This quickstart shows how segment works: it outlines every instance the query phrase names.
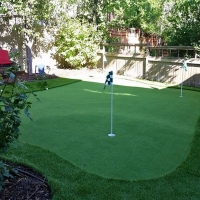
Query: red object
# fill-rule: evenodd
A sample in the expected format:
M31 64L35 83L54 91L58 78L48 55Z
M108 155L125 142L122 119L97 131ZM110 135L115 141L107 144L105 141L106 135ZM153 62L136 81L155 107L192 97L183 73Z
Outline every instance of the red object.
M0 50L0 66L7 65L9 65L13 63L14 62L10 61L9 57L8 52L7 50Z

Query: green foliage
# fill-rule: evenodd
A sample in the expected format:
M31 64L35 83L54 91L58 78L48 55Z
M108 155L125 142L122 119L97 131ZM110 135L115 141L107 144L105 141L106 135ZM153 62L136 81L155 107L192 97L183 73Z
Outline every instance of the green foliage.
M113 1L111 0L103 0L105 1L100 0L96 0L90 1L86 0L82 0L80 4L79 2L78 8L78 13L77 17L80 19L86 20L90 23L92 23L96 26L100 26L99 25L104 23L105 22L107 13L109 12L111 7L109 6L111 5ZM80 1L76 1L78 2Z
M31 116L30 115L29 110L31 107L31 102L28 101L28 96L29 98L30 93L24 93L27 88L23 83L18 80L17 76L17 72L20 68L20 66L14 65L9 68L7 68L5 73L6 74L2 75L7 77L3 80L3 78L1 82L2 85L0 95L0 152L3 153L7 152L9 147L11 143L13 143L18 139L20 132L19 128L21 124L21 121L20 114L23 109L27 117L28 117L32 120ZM9 176L8 170L7 169L5 165L1 162L0 163L0 189L1 189L3 182L5 176ZM37 98L36 94L32 93L36 98Z
M144 31L150 33L155 33L161 35L162 29L161 31L161 26L163 23L164 14L163 16L164 0L146 0L148 1L140 0L103 0L105 1L97 0L91 1L83 0L79 7L78 17L85 19L94 24L98 25L98 28L102 23L106 27L112 27L120 29L126 27L132 28L130 27L140 28ZM107 14L111 14L114 18L109 22L107 20Z
M178 1L174 2L173 6L169 15L168 18L169 24L168 22L168 27L165 28L165 35L167 35L168 44L175 45L182 45L189 46L193 45L198 46L199 41L200 37L200 6L199 8L200 1L198 0L191 0L193 1L187 0L176 0Z
M97 59L97 54L99 46L99 37L98 33L93 25L87 23L81 22L75 19L70 19L66 21L66 22L57 32L55 38L55 45L57 49L55 56L59 64L60 69L61 68L75 68L88 67L92 68L96 67Z
M45 75L39 76L37 79L41 81L38 81L37 85L39 89L43 90L48 89L48 85L49 87L47 80L46 81L47 77Z
M19 134L19 127L21 123L20 114L20 110L24 110L25 114L31 119L29 112L29 108L31 107L31 102L27 101L29 95L24 92L25 89L26 91L26 86L22 83L18 81L17 76L16 74L19 68L14 66L8 69L6 74L7 78L5 79L3 83L3 87L0 94L0 151L6 152L10 144L14 142L18 138ZM9 84L9 91L7 88Z
M38 27L40 27L41 26L39 22L44 22L51 21L50 19L52 15L53 9L54 11L54 6L51 1L52 0L11 0L13 1L7 0L2 0L0 6L0 14L3 14L3 16L0 20L2 24L9 20L10 19L17 16L17 21L15 18L15 24L9 23L9 26L14 30L23 33L25 33L32 37L38 37L39 35Z
M195 47L197 57L199 58L200 56L200 40L197 42L193 43L194 49Z

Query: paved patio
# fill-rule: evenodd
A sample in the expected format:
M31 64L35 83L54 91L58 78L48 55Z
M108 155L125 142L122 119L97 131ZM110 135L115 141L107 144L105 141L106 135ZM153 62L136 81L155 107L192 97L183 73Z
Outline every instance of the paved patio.
M79 79L85 81L102 83L103 84L105 82L106 76L108 72L101 69L90 69L84 68L79 70L63 69L51 69L49 72L49 74L54 74L57 76L67 78ZM169 84L163 83L155 82L133 78L129 76L118 75L114 74L113 78L115 86L116 85L120 85L136 87L151 88L163 89L170 85Z

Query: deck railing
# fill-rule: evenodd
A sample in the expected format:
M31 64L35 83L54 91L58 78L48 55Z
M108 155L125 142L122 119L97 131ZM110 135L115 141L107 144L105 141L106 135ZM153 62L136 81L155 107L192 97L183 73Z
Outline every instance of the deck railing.
M109 52L123 54L129 54L127 55L136 54L149 56L158 57L165 57L182 58L186 57L191 58L197 58L199 52L192 46L148 46L145 44L133 44L115 43L105 43L101 45L101 47L104 51L105 52Z

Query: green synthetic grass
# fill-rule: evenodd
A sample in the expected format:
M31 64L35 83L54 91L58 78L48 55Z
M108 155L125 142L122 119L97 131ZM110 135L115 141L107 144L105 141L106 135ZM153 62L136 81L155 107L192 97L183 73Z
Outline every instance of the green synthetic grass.
M144 199L174 199L187 200L189 199L194 200L199 199L200 191L199 193L200 163L200 116L197 122L193 140L190 146L190 152L186 160L173 172L165 176L158 178L149 180L137 181L130 181L111 179L104 178L87 172L73 165L64 159L49 151L36 146L25 143L19 142L17 149L11 148L11 152L13 151L18 158L18 163L23 163L34 168L43 174L47 179L51 187L53 200L81 199L114 200L120 200L124 199L128 200L137 199L143 200ZM12 155L5 158L12 160Z
M38 83L45 82L46 80L47 86L45 86L49 89L50 89L62 86L67 85L80 81L81 80L76 79L60 78L56 78L54 79L47 79L41 80L30 82L26 82L25 84L28 88L27 92L33 91L36 92L34 91L38 91L42 90L38 87Z
M60 78L56 78L54 79L50 79L38 80L30 82L22 82L27 88L27 89L23 91L26 92L32 92L41 91L41 89L44 90L45 88L40 88L39 85L40 85L44 82L46 82L47 85L46 88L50 89L57 87L58 87L74 83L79 81L81 80L75 79ZM12 86L8 84L6 88L6 91L11 92ZM0 88L0 90L4 88L4 85L1 85Z
M200 88L199 87L187 86L182 86L183 90L188 90L200 92ZM180 85L176 85L168 87L169 88L179 89L180 91Z
M104 92L102 84L83 82L78 82L67 86L37 93L42 102L34 102L31 114L34 121L30 122L27 118L23 116L23 123L21 129L22 134L20 140L43 148L55 153L64 159L70 162L84 170L105 177L128 180L136 180L149 179L159 177L169 173L176 169L186 158L190 149L190 144L192 140L196 121L199 115L199 101L200 93L192 91L184 91L184 97L180 99L178 90L172 89L166 89L162 90L138 88L118 86L114 86L113 126L113 130L117 137L111 138L107 136L110 130L110 100L109 85Z
M130 181L110 179L104 178L87 172L73 165L64 159L48 150L46 150L40 147L21 142L20 141L17 150L11 148L18 158L18 162L31 166L43 174L49 182L52 190L53 200L81 199L118 200L125 199L129 200L136 199L182 199L199 199L200 191L199 193L200 163L200 118L195 120L196 127L195 131L191 135L192 141L189 148L190 152L187 158L176 170L162 177L149 180ZM181 101L180 106L176 107L174 111L185 109L187 102L191 107L195 106L191 104L196 103L199 94L197 92L191 95L193 96L197 95L192 102L187 100L191 99L187 96L190 92L183 91L184 97L179 99L179 92L170 93L161 99L170 98L169 103L173 103L173 100L177 98ZM193 108L190 113L186 108L184 115L190 117L197 112L193 113ZM123 95L131 97L133 94L136 88L132 88L134 91L128 94L126 88ZM89 92L100 93L101 91L91 89L85 89ZM7 159L12 160L13 155L5 157ZM186 120L181 123L182 126L189 122ZM48 91L41 92L43 93L38 92L38 96ZM114 107L116 110L116 99L115 97ZM29 130L33 126L31 121L31 125L29 124ZM45 109L41 109L41 114L43 113ZM102 99L99 99L100 104L102 104ZM47 103L43 100L41 97L42 103ZM121 105L127 104L127 100ZM71 125L65 123L66 127ZM105 95L109 96L106 90ZM119 133L115 132L117 137ZM50 113L50 117L54 114ZM51 119L48 123L52 123ZM198 105L196 110L199 110ZM34 115L35 111L31 113ZM121 93L116 96L122 95ZM172 99L172 93L174 97Z

